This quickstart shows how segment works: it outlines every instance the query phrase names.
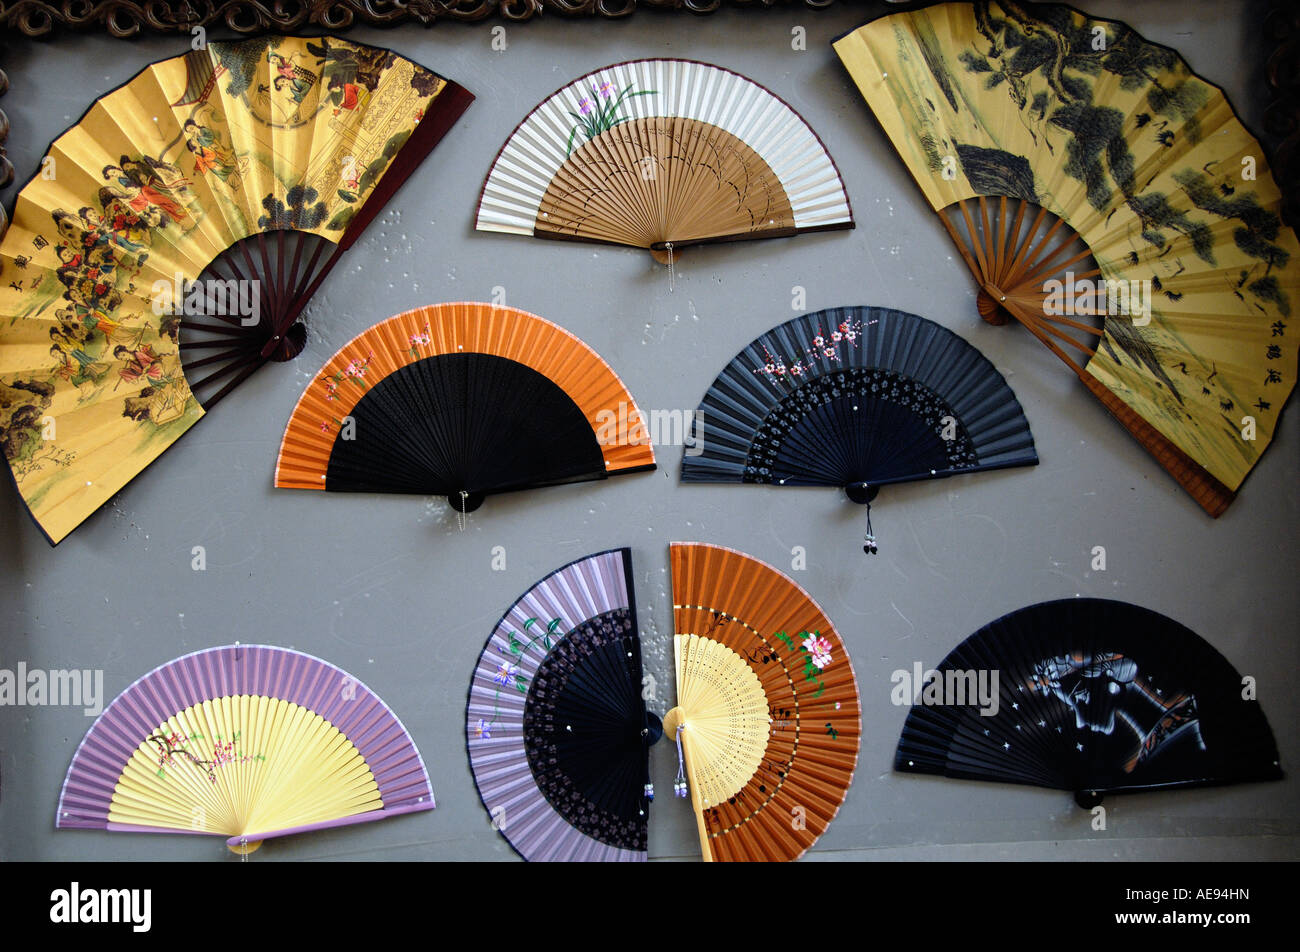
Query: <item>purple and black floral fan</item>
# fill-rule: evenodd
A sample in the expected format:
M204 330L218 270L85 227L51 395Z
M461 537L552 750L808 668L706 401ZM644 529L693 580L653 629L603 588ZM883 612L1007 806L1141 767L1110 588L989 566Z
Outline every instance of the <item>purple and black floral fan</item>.
M647 857L648 805L653 796L648 769L648 749L663 732L658 718L647 710L642 695L642 666L631 575L630 551L626 548L597 553L569 564L547 576L516 601L497 624L478 661L467 699L467 747L472 773L493 826L524 859L550 861L644 861Z

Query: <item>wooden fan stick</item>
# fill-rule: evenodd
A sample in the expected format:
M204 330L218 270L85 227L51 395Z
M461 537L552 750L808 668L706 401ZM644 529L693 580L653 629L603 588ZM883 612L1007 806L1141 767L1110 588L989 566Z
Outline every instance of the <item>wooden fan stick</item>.
M211 355L186 364L186 369L192 370L250 353L252 348L246 338L238 345L220 353ZM197 349L210 349L215 346L224 346L229 342L199 342L184 345L184 350ZM191 385L192 389L197 385Z
M1034 313L1017 302L1004 300L1002 306L1018 321L1074 371L1081 376L1085 370L1057 344L1053 341L1042 324Z
M299 284L299 269L301 264L304 242L299 241L295 243L293 258L286 287L292 287L296 294Z
M239 351L252 349L252 346L248 340L247 336L229 335L218 338L206 338L200 341L186 342L182 345L184 350L208 350L218 347L237 347ZM190 364L191 368L198 364Z
M1006 246L1006 196L999 196L999 211L996 216L995 241L996 254L995 259L995 274L1000 276L1004 273Z
M272 316L272 321L274 325L274 315L279 314L280 305L279 288L276 282L270 279L274 272L274 268L271 262L265 233L258 233L255 239L261 263L261 269L258 273L265 277L259 280L259 285L266 288L264 297L269 305L269 312Z
M1017 202L1016 213L1007 238L1013 252L1013 256L1007 264L1005 273L1013 273L1019 260L1020 253L1024 243L1021 239L1026 203ZM1000 220L1005 220L1005 210L1000 215Z
M1104 329L1096 326L1086 324L1073 320L1062 315L1043 314L1041 319L1054 323L1062 324L1076 329L1081 332L1100 337L1104 336ZM1093 309L1084 311L1075 307L1075 313L1103 317L1107 316L1105 311Z
M1002 253L995 237L989 216L988 204L984 197L980 195L979 200L980 223L986 242L990 243L989 253L991 258L991 274L998 274L1001 270Z
M1041 283L1042 279L1053 273L1059 273L1068 269L1073 265L1092 256L1091 250L1086 247L1068 260L1058 265L1052 266L1049 262L1072 244L1075 239L1071 238L1060 245L1050 257L1022 278L1023 284Z
M317 243L304 271L294 286L293 296L295 300L301 299L306 285L315 273L321 256L327 244L324 240Z
M1015 231L1019 245L1017 253L1008 268L1008 273L1018 273L1023 267L1026 260L1031 260L1034 250L1039 245L1040 229L1047 213L1045 207L1038 205L1038 211L1023 240L1019 239L1020 231L1020 226L1027 203L1021 201L1018 206L1017 224Z
M1081 351L1090 358L1095 355L1095 347L1090 347L1080 342L1059 328L1055 327L1040 316L1036 316L1034 322L1045 331L1063 342Z
M254 363L249 365L205 402L205 408L210 408L214 406L237 386L264 364L267 361L259 359Z
M285 287L284 280L285 276L284 272L285 258L285 229L279 229L276 233L276 284L277 292L282 291Z
M246 355L241 359L234 361L223 367L190 384L191 391L195 391L209 383L218 380L255 361L261 360L258 356L249 352L241 352Z
M308 301L315 293L321 283L336 263L344 250L342 245L336 245L333 252L313 279L304 293L300 295L284 317L279 322L272 337L262 348L262 356L269 356L278 347L281 340L296 320ZM313 256L313 262L323 249L323 243Z
M227 320L221 315L210 315L225 321L221 324L213 324L197 321L185 320L185 325L188 329L208 331L228 339L238 339L241 335L231 333L232 327L239 327L238 320Z
M964 200L960 205L961 213L971 238L970 246L973 247L979 264L979 270L976 276L984 276L990 273L982 242L977 240L978 233L967 204Z

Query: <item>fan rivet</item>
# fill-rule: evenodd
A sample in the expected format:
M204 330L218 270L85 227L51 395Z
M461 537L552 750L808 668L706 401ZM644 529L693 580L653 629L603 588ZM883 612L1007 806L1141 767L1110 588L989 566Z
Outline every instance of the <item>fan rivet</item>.
M908 764L909 767L914 766L914 762L913 761L909 761Z
M1004 295L1000 297L1000 301L1005 302L1006 300L1006 296Z
M88 487L93 485L92 481L88 480L87 480L85 485Z

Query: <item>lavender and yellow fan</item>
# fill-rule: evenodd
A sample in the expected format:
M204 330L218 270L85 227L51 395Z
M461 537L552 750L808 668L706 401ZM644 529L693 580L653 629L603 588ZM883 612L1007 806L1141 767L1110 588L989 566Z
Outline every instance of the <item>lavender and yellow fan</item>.
M235 853L249 853L268 838L371 821L435 808L428 772L410 736L395 714L365 685L335 666L304 653L272 646L234 645L197 651L160 666L133 683L96 719L75 753L59 799L56 828L220 835Z
M663 732L658 718L647 710L642 695L642 665L632 585L630 551L625 548L597 553L563 566L534 585L501 618L478 659L467 701L467 748L473 777L493 825L520 856L529 861L644 861L647 857L648 805L653 796L648 769L648 749Z

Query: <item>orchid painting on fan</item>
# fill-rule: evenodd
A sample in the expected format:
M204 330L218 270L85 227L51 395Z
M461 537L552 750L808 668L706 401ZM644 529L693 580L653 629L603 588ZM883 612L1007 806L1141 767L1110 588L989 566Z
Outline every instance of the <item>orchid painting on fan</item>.
M591 96L582 98L576 106L578 113L569 113L576 121L570 132L565 155L571 153L580 132L588 141L631 118L619 115L619 111L626 99L657 94L654 90L633 91L634 83L630 83L617 93L614 85L607 81L591 85Z
M481 739L491 738L491 728L496 725L499 714L499 702L501 690L512 686L520 694L526 695L529 691L530 677L521 673L518 665L514 664L503 655L499 660L496 670L491 679L495 687L493 711L490 719L480 718L476 730L476 736ZM508 650L511 655L521 658L534 646L540 646L544 653L550 650L562 632L556 635L563 620L557 617L550 620L543 629L537 628L531 638L527 637L530 630L540 621L536 618L526 619L520 632L507 631Z

